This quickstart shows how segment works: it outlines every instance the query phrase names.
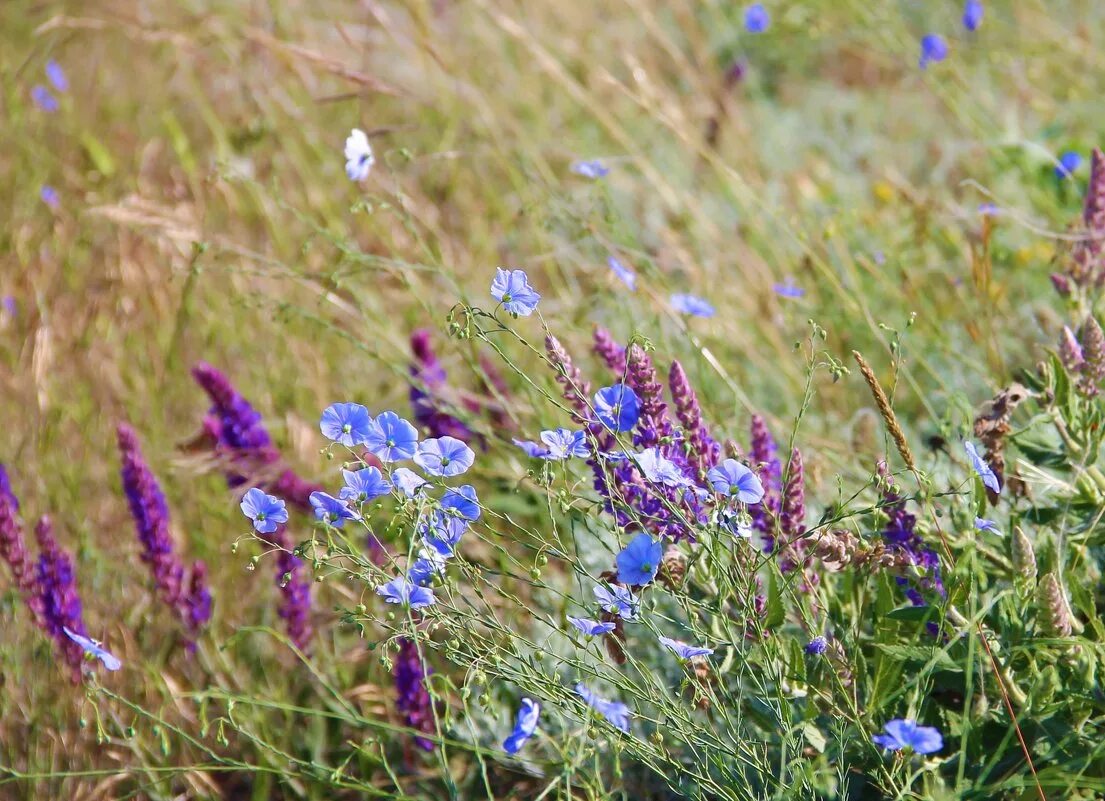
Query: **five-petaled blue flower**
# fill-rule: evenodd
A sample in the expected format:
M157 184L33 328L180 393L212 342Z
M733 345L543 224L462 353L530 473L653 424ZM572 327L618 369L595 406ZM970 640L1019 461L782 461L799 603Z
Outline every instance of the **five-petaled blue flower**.
M713 306L705 300L695 295L684 293L675 293L670 296L670 302L672 306L677 312L705 318L714 317L715 311Z
M946 58L949 52L948 45L944 37L938 34L930 33L921 38L921 55L919 61L919 68L926 69L929 63L942 61Z
M333 403L325 409L320 420L320 431L329 439L347 447L351 447L365 442L373 426L373 421L367 409L360 403Z
M50 185L43 185L40 190L40 197L43 202L52 209L57 209L60 204L60 199L56 189Z
M471 448L461 440L450 436L426 439L419 446L413 460L430 475L442 477L450 477L462 474L472 466L475 456Z
M346 162L345 168L348 178L353 181L361 181L367 178L375 162L373 151L365 132L359 129L352 129L345 142L344 155Z
M67 637L81 647L83 651L99 660L108 671L118 671L121 667L123 662L110 653L97 641L77 633L66 627L62 628Z
M598 159L587 160L574 162L570 168L573 173L591 179L598 179L604 177L609 173L609 169Z
M731 496L736 496L737 500L743 503L752 505L760 503L765 493L762 483L752 470L735 459L729 458L707 472L707 478L715 492Z
M758 3L747 6L744 12L744 20L745 28L749 33L758 34L767 30L770 24L770 16L763 4Z
M613 701L600 697L584 684L578 683L575 687L575 691L591 709L595 710L617 728L622 731L628 733L629 729L630 711L624 703Z
M417 429L409 422L391 411L385 411L377 417L369 428L364 443L372 453L385 462L393 462L412 458L415 454L418 441Z
M1055 167L1054 171L1056 178L1061 180L1071 178L1074 172L1078 170L1082 162L1082 158L1080 154L1074 151L1066 151L1060 155L1058 164Z
M434 552L443 558L450 558L454 556L456 547L468 527L468 521L462 518L436 512L430 514L429 519L421 525L420 529L424 543Z
M973 467L978 474L985 486L996 493L1000 493L1000 483L998 478L992 469L982 457L978 453L973 443L969 441L965 441L964 446Z
M279 524L286 523L289 519L285 504L283 500L267 494L262 490L256 487L248 490L244 495L240 505L243 514L253 522L254 529L259 533L266 534L274 532Z
M933 727L919 726L915 721L908 719L895 719L886 723L884 729L885 733L873 737L874 742L886 749L896 751L908 748L919 754L928 754L937 752L943 748L943 740L939 730Z
M433 577L441 570L441 565L437 562L430 558L424 557L419 557L409 568L407 574L407 579L414 584L423 587L429 587L432 582Z
M41 85L35 85L31 91L31 97L35 104L43 111L49 113L57 112L59 106L58 102L47 88Z
M617 258L612 255L607 258L608 268L632 291L636 290L637 275Z
M614 585L609 588L600 585L593 588L593 593L603 609L608 612L617 615L627 621L635 621L639 608L639 600L625 587Z
M391 478L394 485L406 498L413 498L419 489L428 483L421 477L410 469L401 467L393 471Z
M385 599L387 603L405 605L412 609L418 609L430 606L437 602L432 590L418 585L401 576L376 588L376 593Z
M590 636L596 636L608 633L614 630L617 625L613 622L601 622L583 618L568 616L567 619L575 628L585 635Z
M342 470L345 484L339 493L339 499L355 503L364 503L387 494L391 491L391 484L382 474L379 469L373 466L354 471Z
M574 457L581 457L586 458L591 453L583 431L574 431L564 428L558 428L554 430L543 431L539 436L546 447L544 458L551 460L562 460Z
M360 519L359 515L351 509L345 502L322 491L314 491L308 497L317 519L336 528L342 528L345 520L353 520Z
M54 60L49 60L45 66L45 72L49 81L58 92L64 93L68 91L69 85L66 74L60 64Z
M496 275L491 285L491 294L496 300L500 301L507 312L519 316L529 316L534 311L538 304L541 296L530 286L526 273L521 270L508 270L501 268L497 268Z
M963 13L962 22L965 28L969 31L976 31L981 25L984 14L984 8L982 0L966 0Z
M522 698L516 717L515 726L512 732L503 742L503 749L510 754L516 754L534 734L537 728L541 708L539 703L529 698Z
M824 654L828 647L828 641L826 637L819 635L810 640L805 647L805 653L816 656Z
M658 570L663 554L663 546L661 542L652 540L648 533L640 532L629 543L616 557L617 575L620 583L630 586L644 585L652 581Z
M645 450L635 455L636 465L647 480L669 486L682 486L690 483L676 464L661 454L659 447L653 447Z
M773 289L776 294L782 297L791 298L802 298L805 294L805 290L797 286L790 282L784 283L777 283L773 285Z
M593 399L595 413L601 423L613 432L618 433L630 430L636 425L640 412L640 401L633 389L626 385L621 383L598 390Z
M691 646L684 642L663 636L659 636L659 641L666 647L678 656L681 660L688 660L695 657L708 656L714 653L714 649L697 646Z
M523 450L530 458L546 458L549 453L548 449L536 442L525 440L512 439L513 444Z
M469 521L475 521L479 519L481 512L475 490L471 485L463 485L457 488L447 488L444 493L440 502L441 509L446 513L459 516Z
M973 523L978 531L989 531L1001 535L1002 533L998 527L998 524L994 521L987 519L976 517Z

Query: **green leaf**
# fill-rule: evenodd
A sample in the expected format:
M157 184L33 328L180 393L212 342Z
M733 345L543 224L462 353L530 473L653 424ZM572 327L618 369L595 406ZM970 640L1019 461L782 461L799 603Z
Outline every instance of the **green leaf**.
M931 617L935 610L930 606L915 606L912 605L896 608L885 614L885 618L893 620L906 621L924 621Z
M941 650L935 650L930 647L881 643L875 643L876 648L893 660L905 662L919 662L927 665L931 663L934 669L956 672L962 672L963 668L954 662L946 652Z

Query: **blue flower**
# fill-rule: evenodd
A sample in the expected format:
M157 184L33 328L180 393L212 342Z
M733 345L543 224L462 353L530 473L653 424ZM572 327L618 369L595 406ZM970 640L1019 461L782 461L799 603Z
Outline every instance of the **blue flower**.
M638 397L632 388L623 383L600 389L594 396L594 411L600 422L613 432L618 433L631 430L637 422L640 412L640 403Z
M994 472L978 453L973 443L969 441L965 441L964 446L973 467L978 474L985 486L996 493L1000 493L1000 484L999 480Z
M575 691L591 709L595 710L617 728L622 731L628 733L629 729L630 712L627 706L620 702L610 701L599 696L583 684L579 682L575 687Z
M540 438L547 448L545 458L552 460L562 460L574 457L581 457L586 458L591 453L583 431L574 431L564 428L558 428L554 430L544 431L540 434Z
M816 636L804 647L807 654L816 656L824 654L828 647L828 642L825 636Z
M995 204L990 202L979 204L977 211L980 216L999 216L1003 211Z
M373 424L373 420L364 406L356 403L333 403L325 409L320 420L320 431L329 439L347 447L365 443Z
M626 588L616 585L609 588L600 585L593 588L593 593L604 610L610 613L615 614L627 621L635 620L639 610L639 600Z
M494 298L502 303L505 310L510 313L519 316L529 316L536 308L541 296L529 285L526 273L521 270L506 270L502 268L497 268L496 275L491 285L491 294Z
M403 577L399 577L376 588L376 593L385 599L387 603L404 605L414 610L430 606L437 602L431 589L417 585Z
M364 442L370 451L384 462L393 462L411 458L415 455L419 435L413 425L392 411L386 411L377 417L367 432Z
M433 577L440 572L441 565L432 559L425 557L419 557L409 568L407 574L407 579L412 583L421 587L428 587L432 582Z
M31 89L31 97L35 104L43 111L49 113L57 112L59 106L58 102L45 86L37 85Z
M335 528L342 528L345 520L357 520L361 517L349 508L345 502L322 491L313 491L308 498L314 510L316 518Z
M695 295L684 293L675 293L670 296L670 302L673 308L678 312L695 316L707 318L714 316L715 310L713 306L705 300Z
M60 203L59 195L54 187L49 185L43 185L40 190L40 197L43 202L52 209L56 209L59 207Z
M471 485L463 485L458 488L447 488L444 493L440 502L441 509L446 513L457 515L469 521L475 521L479 519L481 512L475 490Z
M609 168L603 165L601 161L596 158L591 160L577 161L572 164L570 168L573 173L591 179L598 179L606 176L609 172Z
M965 28L969 31L976 31L981 25L984 14L984 7L981 0L967 0L964 6L962 21Z
M715 492L730 496L735 495L738 501L747 504L757 504L761 502L765 493L762 483L751 469L734 459L729 458L723 461L721 465L710 469L707 473L707 478Z
M998 527L998 524L994 521L978 517L975 517L974 524L977 530L982 531L989 531L1001 535L1002 533Z
M631 291L635 291L636 287L637 277L636 273L623 264L619 259L612 255L607 258L608 267Z
M68 91L69 85L65 72L58 62L50 59L45 66L45 72L49 81L58 92L64 93Z
M940 34L928 34L921 38L921 54L918 66L922 69L926 69L929 63L942 61L947 57L949 50L946 40Z
M462 474L473 465L475 456L471 448L461 440L450 436L428 439L420 443L414 458L415 463L431 475L441 477L450 477Z
M658 638L662 644L674 653L682 660L687 660L695 657L708 656L714 653L714 649L689 645L681 641L662 636Z
M391 478L395 487L407 498L413 498L419 489L428 483L420 476L407 468L400 467L393 471Z
M595 636L605 634L613 631L616 627L615 622L601 622L583 618L568 616L567 620L584 635L591 636Z
M345 168L348 178L353 181L361 181L367 178L375 161L374 155L366 134L361 129L352 129L345 142L344 155L346 162Z
M262 490L256 487L248 490L244 495L240 505L243 514L253 522L254 529L260 533L265 534L274 532L280 524L286 523L289 519L285 504L283 500L267 494Z
M448 515L437 512L430 515L428 521L421 524L420 529L424 543L434 552L443 558L450 558L454 556L456 547L469 526L468 521L462 518Z
M786 283L777 283L772 286L775 293L782 297L793 298L802 298L805 294L805 290L788 282Z
M769 14L762 3L756 3L746 7L744 14L744 20L745 28L749 33L756 34L762 33L767 30L770 24L770 18Z
M895 719L886 723L884 727L885 734L877 735L872 738L875 743L888 750L896 751L908 748L919 754L928 754L937 752L943 748L943 741L942 736L936 728L917 725L915 721L908 719Z
M1060 155L1059 161L1054 170L1056 178L1061 180L1071 178L1074 172L1078 170L1082 162L1082 158L1080 154L1074 151L1067 151Z
M345 484L339 493L339 499L357 503L363 503L387 494L391 491L391 484L376 467L370 466L356 471L342 470Z
M661 542L652 540L649 534L641 531L616 557L617 575L620 583L630 586L644 585L652 581L658 570L663 554L663 546Z
M122 665L121 661L102 647L101 643L77 633L68 628L63 626L63 630L67 637L80 646L84 652L100 660L106 669L110 671L118 671Z
M512 732L503 742L503 749L510 754L516 754L534 734L537 728L541 708L539 703L529 698L522 698L516 716L515 726Z
M530 458L546 458L549 454L549 450L537 442L512 439L513 444L523 450Z
M690 483L676 464L662 455L658 447L654 447L645 450L635 455L636 465L641 471L646 479L653 482L671 486L680 486Z

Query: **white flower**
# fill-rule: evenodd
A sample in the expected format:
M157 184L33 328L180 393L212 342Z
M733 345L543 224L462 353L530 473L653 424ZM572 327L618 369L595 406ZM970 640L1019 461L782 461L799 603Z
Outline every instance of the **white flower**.
M346 160L346 172L351 181L363 181L368 176L375 161L374 155L366 134L361 129L353 129L345 143L344 153Z

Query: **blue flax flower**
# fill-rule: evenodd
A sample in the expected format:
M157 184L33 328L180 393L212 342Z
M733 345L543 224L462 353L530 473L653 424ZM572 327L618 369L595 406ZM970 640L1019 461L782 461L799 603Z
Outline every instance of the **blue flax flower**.
M414 458L415 463L431 475L441 477L450 477L462 474L472 466L475 456L471 448L464 442L451 436L444 436L437 438L428 439L420 443Z
M325 409L320 420L320 430L327 438L344 446L349 447L366 442L374 421L367 410L361 403L333 403Z
M605 634L613 631L616 627L615 622L601 622L583 618L568 616L567 619L575 628L585 635L590 636L596 636Z
M419 526L422 538L427 547L444 559L454 557L456 547L469 526L468 521L462 518L435 512L430 515L428 521Z
M992 469L977 451L973 443L969 441L964 441L964 447L973 467L978 474L985 486L996 493L1000 492L1000 483L996 475Z
M600 585L594 588L593 592L603 609L608 612L617 615L627 621L635 621L639 608L639 601L627 588L615 585L609 588Z
M369 429L364 441L369 450L384 462L393 462L411 458L415 455L418 439L417 431L412 424L391 411L386 411L378 416Z
M60 205L60 199L56 189L50 185L43 185L40 190L40 197L43 202L52 209L57 209Z
M805 294L805 290L789 282L784 283L777 283L773 285L773 289L776 294L782 297L791 298L802 298Z
M47 88L41 85L35 85L31 91L31 97L35 104L43 111L49 113L57 112L59 106L58 102Z
M510 735L503 741L503 749L510 754L516 754L534 734L536 731L541 709L540 703L529 698L522 698L516 716L516 720L514 728Z
M745 8L744 13L744 22L745 28L749 33L756 34L762 33L766 31L770 24L770 15L762 3L755 3Z
M675 293L670 296L670 302L672 306L677 312L705 318L713 317L715 313L714 307L705 300L695 295L684 293Z
M547 448L547 452L544 458L551 460L562 460L574 457L581 457L586 458L590 452L584 433L580 431L574 431L564 428L558 428L554 430L544 431L540 434L540 438Z
M636 425L640 412L640 402L634 390L625 384L617 384L600 389L594 396L594 409L599 421L613 432L618 433L630 430Z
M549 454L549 450L541 444L531 441L512 439L513 444L523 450L530 458L546 458Z
M283 500L267 494L262 490L256 487L248 490L244 495L240 505L243 514L253 522L254 529L259 533L266 534L274 532L279 524L286 523L289 519L285 504Z
M69 85L66 74L60 64L54 60L49 60L45 66L45 72L49 81L58 92L64 93L68 91Z
M398 577L387 583L376 588L376 593L385 599L387 603L403 605L415 610L433 605L436 599L431 589L419 586L402 577Z
M345 520L353 520L360 519L359 515L348 507L345 502L322 491L313 491L308 498L314 510L316 518L335 528L342 528Z
M519 316L529 316L536 309L541 297L530 285L526 273L521 270L508 270L499 267L491 286L491 293L494 298L502 303L505 310L510 313Z
M760 503L764 496L765 491L759 479L751 469L734 459L729 458L723 461L721 465L710 469L707 473L707 478L715 492L736 497L739 502L753 505Z
M652 581L657 573L663 554L663 546L661 542L652 540L649 534L641 531L629 543L616 557L616 563L619 582L629 586L644 585Z
M90 655L101 661L105 668L110 671L118 671L122 665L121 661L102 647L101 643L77 633L66 627L62 628L68 638L80 646L85 653Z
M584 684L578 683L575 687L575 691L589 707L600 714L619 730L628 733L629 729L630 713L628 708L624 703L612 701L600 697Z
M412 583L421 587L429 587L432 582L433 577L441 571L442 565L430 558L426 557L420 557L408 568L407 579Z
M475 521L479 519L481 512L475 490L471 485L463 485L458 488L447 488L444 493L440 502L441 509L448 514L455 515L470 521Z
M1081 155L1074 151L1065 151L1059 158L1059 162L1055 167L1054 172L1057 179L1061 180L1071 178L1081 165L1082 161Z
M364 503L387 494L391 491L391 484L381 473L379 469L373 466L354 471L342 470L345 484L339 493L339 499L355 503Z
M394 470L391 477L394 485L406 498L413 498L419 489L428 483L421 477L410 469L401 467Z
M921 38L921 55L919 61L919 68L926 69L929 63L942 61L947 57L949 50L946 40L940 34L928 34Z
M662 455L658 447L652 447L635 455L637 466L649 481L670 486L680 486L690 483L676 464Z
M666 637L660 636L658 639L662 644L674 653L682 660L687 660L695 657L708 656L714 653L714 649L697 646L691 646L684 642Z
M345 142L344 155L346 162L345 168L348 178L353 181L361 181L367 178L375 162L375 158L370 144L365 132L359 129L352 129Z
M975 31L981 26L984 15L984 7L981 0L967 0L965 4L962 18L962 22L965 28L969 31Z
M617 258L612 255L607 258L607 263L610 270L632 291L636 290L637 275Z
M1002 533L998 527L998 524L994 521L987 519L976 517L974 521L975 528L980 531L989 531L1001 535Z
M598 159L587 160L574 162L570 168L572 172L583 177L591 179L598 179L606 176L610 170Z
M804 647L807 654L816 656L824 654L829 646L826 637L820 635L815 637Z
M896 751L908 748L919 754L928 754L937 752L943 748L943 740L939 730L933 727L919 726L915 721L908 719L895 719L886 723L884 727L885 733L873 737L874 742L885 749Z

